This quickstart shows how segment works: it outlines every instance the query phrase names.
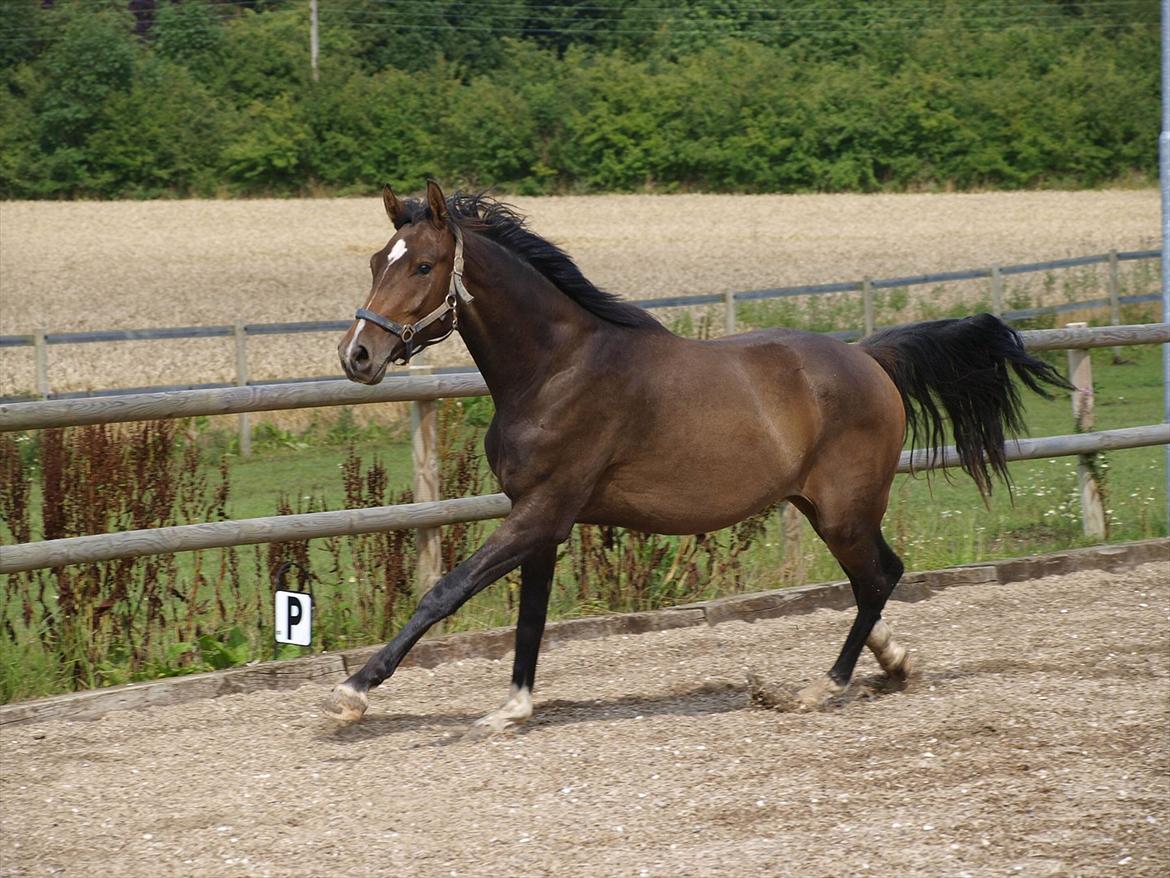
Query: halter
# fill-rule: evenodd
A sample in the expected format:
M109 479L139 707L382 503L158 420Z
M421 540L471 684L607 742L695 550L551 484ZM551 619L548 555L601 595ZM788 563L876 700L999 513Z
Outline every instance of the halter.
M399 336L405 345L404 353L396 363L406 364L416 352L446 339L458 327L458 316L456 308L459 300L468 305L473 299L462 280L464 266L462 233L457 225L450 225L455 241L455 251L449 289L443 303L421 319L411 324L401 324L366 308L359 308L355 313L355 319L364 319L390 333ZM451 327L443 335L425 341L416 347L412 341L417 333L449 314L453 314Z

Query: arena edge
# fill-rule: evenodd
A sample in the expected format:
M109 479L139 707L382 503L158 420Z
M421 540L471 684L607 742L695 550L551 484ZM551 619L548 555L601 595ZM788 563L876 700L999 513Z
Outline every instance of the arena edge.
M87 691L0 706L0 726L53 720L94 720L116 710L142 709L259 690L297 688L311 682L334 683L364 663L377 646L234 669ZM661 610L610 616L591 617L550 623L545 632L546 649L573 640L635 634L732 621L754 621L852 606L851 591L846 580L723 598ZM1005 584L1083 570L1123 571L1145 563L1160 562L1170 564L1170 537L905 574L893 599L904 602L924 601L939 591L970 584L994 582ZM408 656L403 666L428 667L469 658L500 659L512 649L513 629L509 627L423 639Z

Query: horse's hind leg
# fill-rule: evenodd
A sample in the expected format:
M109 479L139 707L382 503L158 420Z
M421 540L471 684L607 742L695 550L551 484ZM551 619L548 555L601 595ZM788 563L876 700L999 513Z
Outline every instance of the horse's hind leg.
M544 628L556 557L556 546L552 545L539 551L523 563L521 570L521 590L519 611L515 637L515 656L509 697L501 707L478 720L475 724L477 731L500 732L529 720L533 712L532 693L539 650Z
M804 504L810 519L850 580L858 608L857 614L838 657L826 678L803 689L799 696L804 703L814 705L844 690L851 678L863 647L868 645L887 674L894 678L905 678L911 669L907 650L893 640L889 625L881 618L884 607L904 571L902 562L885 541L877 525L865 526L856 522L843 525L826 524L816 511Z
M903 680L910 676L910 652L894 639L894 635L885 619L879 618L870 631L866 640L866 644L890 679ZM902 561L887 544L885 538L878 536L881 541L882 563L887 577L893 577L892 591L902 575L903 566ZM854 596L857 589L854 584Z

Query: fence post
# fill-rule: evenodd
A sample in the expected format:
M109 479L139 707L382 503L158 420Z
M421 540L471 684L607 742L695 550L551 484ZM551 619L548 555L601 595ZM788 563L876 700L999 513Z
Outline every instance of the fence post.
M440 499L439 480L437 400L424 400L411 402L411 428L413 475L413 498L416 503ZM421 528L416 530L417 563L415 587L416 597L421 598L442 575L441 532L438 528ZM430 374L431 368L421 363L411 364L411 371L420 374ZM421 353L414 358L420 360Z
M1102 539L1106 536L1105 515L1097 469L1100 458L1097 454L1078 454L1078 479L1081 504L1083 531L1086 536ZM1072 394L1072 406L1076 431L1089 432L1095 427L1093 381L1089 350L1070 349L1068 353L1069 371L1069 380L1075 389ZM1066 324L1066 328L1086 328L1088 323L1081 322Z
M737 330L737 322L736 305L734 295L734 291L727 291L724 295L724 321L725 323L724 334L729 336L735 334Z
M997 317L1002 317L1003 311L1003 280L1000 266L996 265L991 267L991 279L992 313Z
M244 324L237 321L234 325L234 332L236 367L236 386L247 387L249 378L247 359L246 334ZM244 412L239 415L238 427L239 439L238 443L240 456L248 458L251 454L251 422L250 413Z
M1119 260L1117 251L1113 250L1109 252L1107 287L1110 305L1110 320L1112 325L1116 326L1121 325L1120 302L1120 283ZM1121 363L1123 359L1121 347L1116 345L1113 349L1114 363Z
M803 528L802 513L790 502L781 502L780 507L780 526L783 557L781 576L784 581L803 584L807 571L803 551Z
M874 332L875 324L873 290L872 278L866 276L862 282L863 307L864 315L864 336L869 336Z
M34 338L35 382L37 395L44 399L48 399L50 394L50 387L48 377L48 368L47 345L44 331L35 331Z

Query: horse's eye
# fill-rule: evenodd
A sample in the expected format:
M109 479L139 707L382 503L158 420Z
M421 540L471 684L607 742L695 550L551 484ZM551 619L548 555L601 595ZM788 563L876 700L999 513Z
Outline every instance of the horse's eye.
M432 268L432 265L427 263L423 263L418 266L417 271L419 274L424 275L429 274Z

